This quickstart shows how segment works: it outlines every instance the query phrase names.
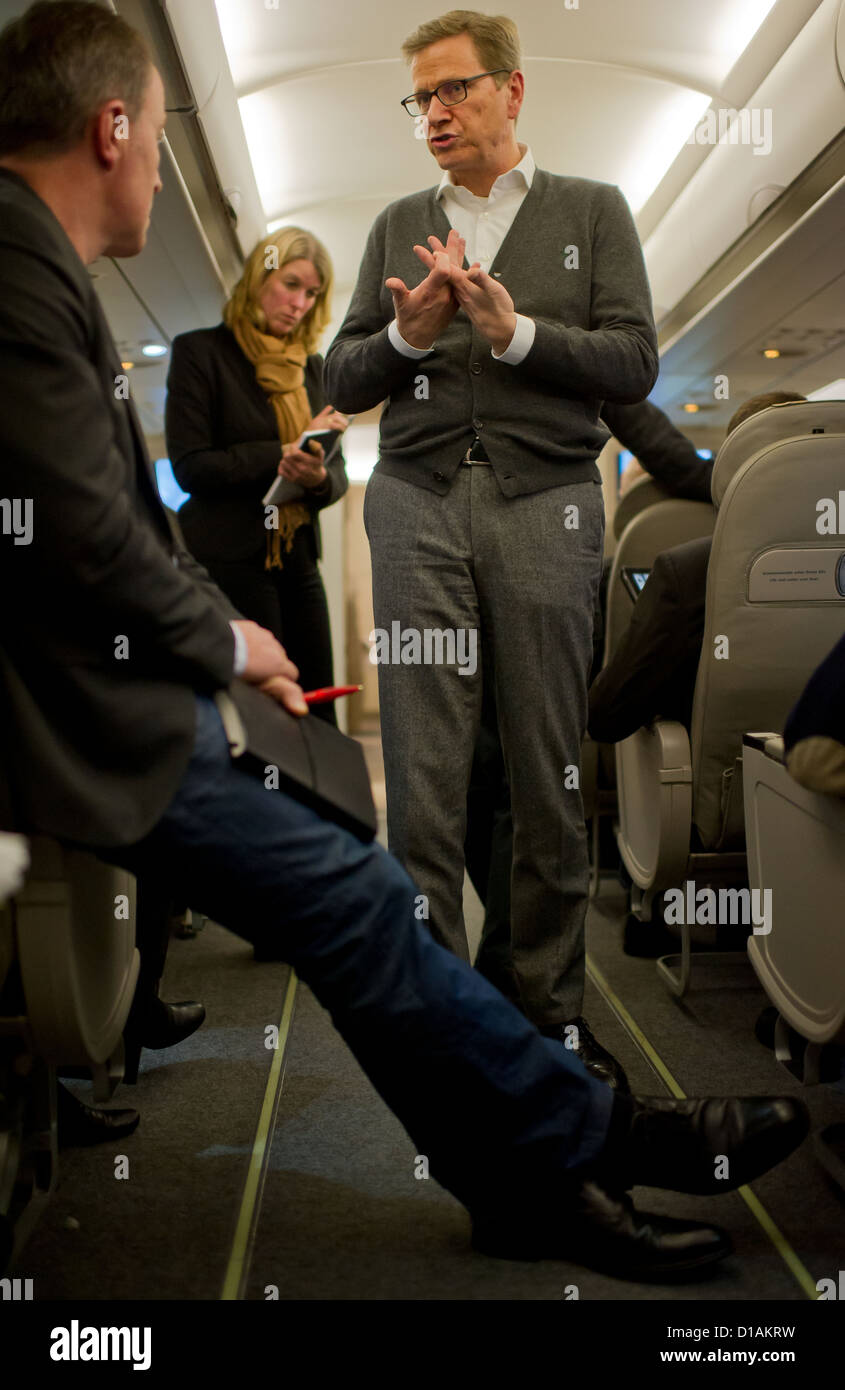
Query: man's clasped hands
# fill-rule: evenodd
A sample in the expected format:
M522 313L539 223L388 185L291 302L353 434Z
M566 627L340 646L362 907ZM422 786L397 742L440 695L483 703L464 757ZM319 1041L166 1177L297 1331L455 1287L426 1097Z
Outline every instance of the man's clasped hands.
M384 282L393 295L397 327L402 337L411 347L430 349L459 309L463 309L478 331L490 344L495 353L502 354L511 341L516 327L516 316L512 299L503 285L483 271L477 261L468 269L463 268L465 240L452 228L445 245L434 235L428 237L430 249L416 244L413 250L430 273L415 289L409 290L401 279L393 276Z

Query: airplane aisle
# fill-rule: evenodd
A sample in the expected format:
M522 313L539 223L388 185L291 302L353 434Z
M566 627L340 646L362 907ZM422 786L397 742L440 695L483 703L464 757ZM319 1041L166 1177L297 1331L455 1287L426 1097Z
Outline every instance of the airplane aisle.
M463 1300L566 1300L575 1285L581 1300L802 1300L814 1296L816 1279L837 1276L845 1220L842 1200L814 1156L811 1141L755 1185L749 1205L740 1192L714 1199L637 1189L639 1207L724 1224L734 1239L736 1253L706 1278L677 1286L632 1284L602 1276L565 1261L509 1262L477 1256L468 1245L469 1221L461 1206L432 1180L416 1179L414 1145L382 1103L311 994L282 964L255 964L249 945L210 923L196 940L171 944L164 996L202 998L209 1016L200 1032L167 1053L144 1052L138 1089L120 1087L114 1105L139 1105L143 1118L138 1132L118 1145L63 1152L60 1188L13 1275L34 1278L37 1298L98 1299ZM585 1013L600 1040L624 1062L634 1093L668 1094L661 1063L685 1094L785 1092L803 1095L817 1128L843 1118L843 1086L800 1087L753 1037L753 1022L765 1001L747 963L720 969L696 961L693 993L678 1003L656 979L654 961L624 956L620 944L624 900L610 880L587 916L590 966ZM472 945L480 935L481 906L469 887L465 901ZM364 739L378 797L382 797L377 739ZM265 1028L281 1023L279 1052L264 1048ZM115 1154L129 1157L129 1179L115 1177Z

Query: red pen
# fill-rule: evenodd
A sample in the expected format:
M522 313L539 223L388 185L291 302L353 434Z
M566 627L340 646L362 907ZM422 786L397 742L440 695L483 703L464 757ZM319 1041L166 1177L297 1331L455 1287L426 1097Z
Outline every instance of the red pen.
M309 705L327 702L362 690L362 685L348 685L322 688L309 692L305 692L303 696L305 703Z

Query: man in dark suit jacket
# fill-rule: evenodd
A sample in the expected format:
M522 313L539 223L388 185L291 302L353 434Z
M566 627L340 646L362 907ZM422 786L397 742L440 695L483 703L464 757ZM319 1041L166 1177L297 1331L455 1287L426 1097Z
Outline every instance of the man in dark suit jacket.
M693 539L658 555L640 597L635 601L631 620L610 663L598 674L589 691L588 733L598 742L618 742L659 715L690 724L693 695L703 636L707 571L712 545L712 536Z
M273 636L242 620L171 538L129 402L114 395L120 363L84 265L103 255L133 255L141 249L159 179L157 141L165 120L163 85L137 35L108 10L75 0L35 6L0 35L0 431L8 500L32 504L27 536L0 535L4 603L0 642L16 828L83 844L138 873L154 865L202 911L251 935L278 933L289 961L321 1002L374 1084L429 1159L431 1173L472 1211L477 1246L500 1256L560 1254L633 1278L668 1276L721 1259L731 1245L719 1229L635 1212L623 1190L632 1183L720 1193L750 1180L792 1150L807 1133L807 1112L793 1100L674 1101L615 1096L558 1043L544 1038L475 971L436 943L414 915L415 887L395 860L234 765L213 695L237 670L293 712L305 711L294 670ZM729 1155L731 1179L714 1181L716 1154Z

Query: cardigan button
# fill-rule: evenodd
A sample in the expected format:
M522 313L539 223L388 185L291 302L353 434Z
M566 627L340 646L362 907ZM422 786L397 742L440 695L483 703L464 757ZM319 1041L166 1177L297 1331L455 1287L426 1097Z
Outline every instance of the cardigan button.
M476 361L472 363L470 369L473 374L477 375L482 372L482 364Z
M434 480L438 482L446 482L446 476L440 471L434 471L433 476Z

